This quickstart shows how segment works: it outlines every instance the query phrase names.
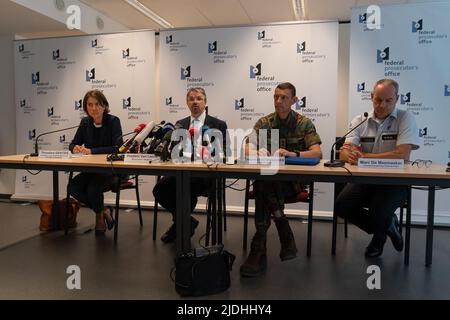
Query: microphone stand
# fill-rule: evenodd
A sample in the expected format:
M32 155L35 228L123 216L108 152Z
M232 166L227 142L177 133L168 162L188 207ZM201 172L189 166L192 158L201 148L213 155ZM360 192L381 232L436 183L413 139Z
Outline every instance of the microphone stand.
M331 152L330 161L324 163L324 166L329 167L341 167L345 166L345 161L338 159L334 159L335 154L334 149L336 145L336 144L341 142L352 132L368 120L368 114L366 111L364 114L365 119L362 121L356 126L342 137L335 141L336 142L332 145Z
M32 157L36 157L39 155L38 148L38 139L42 136L53 133L64 131L71 129L77 128L81 125L77 125L77 126L70 127L62 129L52 131L43 133L37 136L35 140L34 151L34 152L29 155Z

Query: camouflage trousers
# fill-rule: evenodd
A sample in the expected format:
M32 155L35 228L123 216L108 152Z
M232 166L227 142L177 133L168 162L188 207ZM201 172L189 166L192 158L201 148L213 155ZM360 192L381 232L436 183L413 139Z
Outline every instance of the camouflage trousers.
M253 185L253 188L255 196L255 222L262 221L270 221L272 214L278 210L283 211L284 209L285 198L293 196L305 189L304 185L297 182L281 181L270 181L256 180Z

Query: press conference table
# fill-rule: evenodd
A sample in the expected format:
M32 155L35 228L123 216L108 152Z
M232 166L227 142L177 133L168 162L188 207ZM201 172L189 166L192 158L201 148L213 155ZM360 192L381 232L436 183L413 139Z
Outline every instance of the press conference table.
M105 155L93 155L68 159L45 159L23 155L12 155L10 156L0 156L0 168L17 169L44 170L53 172L53 199L59 199L58 188L58 172L65 171L99 172L121 174L158 175L171 175L176 177L176 200L178 204L177 209L177 220L182 227L177 229L177 253L181 254L190 250L190 177L231 178L273 180L297 180L305 183L314 182L379 184L384 185L411 185L428 187L428 206L427 221L426 252L425 265L430 266L432 262L432 247L433 239L435 187L450 187L450 173L445 172L445 165L433 165L429 168L406 165L403 169L378 169L360 168L346 164L346 168L330 168L323 165L324 161L315 166L280 165L275 174L267 175L261 174L261 169L268 166L252 164L236 164L232 165L220 164L188 163L126 163L122 161L108 162ZM409 253L409 238L410 212L407 217L405 256Z

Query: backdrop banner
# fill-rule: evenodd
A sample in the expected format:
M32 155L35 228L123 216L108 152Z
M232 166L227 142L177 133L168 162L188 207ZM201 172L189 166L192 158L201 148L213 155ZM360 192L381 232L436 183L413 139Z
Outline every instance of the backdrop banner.
M321 137L324 157L327 157L332 144L335 139L338 42L338 22L317 22L273 25L174 30L160 31L160 111L161 119L173 122L189 115L186 105L186 89L193 87L203 87L206 91L209 114L226 121L229 129L251 129L259 118L274 111L273 99L274 89L278 83L288 81L296 86L299 100L292 108L311 119ZM331 184L318 184L315 191L315 214L321 211L331 214L333 188ZM227 205L243 207L243 192L227 191ZM233 187L244 188L245 182L241 181ZM288 207L306 210L306 206L300 205Z
M87 90L98 89L104 92L110 104L110 112L120 118L124 134L133 130L137 124L156 119L155 104L155 33L151 31L125 33L16 41L15 46L15 80L17 140L17 154L28 154L33 152L36 137L42 133L78 125L81 118L85 116L82 106L82 100ZM17 170L14 198L37 199L50 198L52 194L52 177L50 172L42 172L35 176L26 171ZM67 149L76 131L73 129L39 137L39 148L43 150L58 150ZM150 197L154 178L150 177L141 178L143 196ZM65 195L68 175L60 173L60 194ZM121 198L135 199L133 192L125 192Z
M418 127L417 135L420 139L420 148L411 154L411 160L424 159L443 164L450 160L450 128L447 123L450 118L450 65L447 60L450 49L450 21L447 14L450 10L450 3L426 3L421 4L389 5L378 7L381 9L374 13L366 7L353 8L351 24L349 105L349 121L356 115L373 109L370 98L373 85L378 79L391 78L399 82L400 87L398 108L409 110L415 115ZM435 221L450 223L450 191L444 190L436 192ZM427 192L413 190L412 199L413 221L426 221ZM379 28L372 28L373 18L379 22Z

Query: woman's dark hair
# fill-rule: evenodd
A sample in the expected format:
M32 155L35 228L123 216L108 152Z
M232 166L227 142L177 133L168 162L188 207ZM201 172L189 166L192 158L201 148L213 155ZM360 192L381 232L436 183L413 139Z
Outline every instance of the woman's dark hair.
M101 91L97 90L89 90L85 95L83 99L83 109L86 114L88 114L87 109L87 101L89 97L93 97L94 98L98 101L101 106L105 108L104 112L105 114L109 113L109 104L105 96Z

